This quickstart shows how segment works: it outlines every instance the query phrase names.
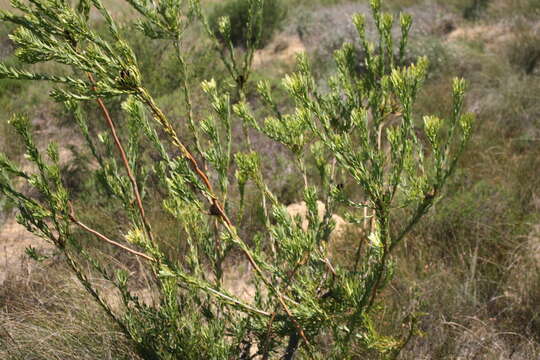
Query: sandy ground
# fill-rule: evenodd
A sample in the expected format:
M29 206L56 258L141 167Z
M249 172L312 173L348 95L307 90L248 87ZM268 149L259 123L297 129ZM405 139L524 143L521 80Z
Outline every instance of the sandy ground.
M4 283L9 276L18 275L24 276L24 274L30 272L33 265L34 260L30 259L25 253L25 249L31 246L42 252L50 253L53 249L52 245L46 242L42 239L30 233L22 226L17 223L14 218L10 218L0 226L0 286Z

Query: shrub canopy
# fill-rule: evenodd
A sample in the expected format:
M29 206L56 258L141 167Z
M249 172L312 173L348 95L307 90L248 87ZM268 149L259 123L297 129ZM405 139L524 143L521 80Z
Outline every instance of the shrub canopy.
M360 356L395 357L414 332L414 315L406 321L408 332L391 337L380 335L373 319L378 313L377 299L394 274L393 251L433 204L455 168L471 132L473 117L463 112L465 82L455 78L452 90L452 111L448 119L414 113L414 104L428 69L425 57L404 66L411 16L399 16L399 38L393 36L394 17L381 11L379 0L370 2L379 38L375 44L367 40L363 14L352 17L363 51L361 60L351 44L345 43L335 54L336 72L319 86L306 53L298 56L297 69L280 82L292 107L277 103L269 82L258 82L256 95L266 112L257 111L247 95L254 52L266 17L262 0L250 0L247 23L254 40L248 37L244 51L234 49L231 21L219 19L221 39L216 36L198 2L127 0L139 13L138 29L150 39L167 40L175 48L181 79L181 97L186 108L183 124L190 133L180 133L176 124L146 87L136 55L101 0L81 1L76 8L61 0L12 1L17 12L0 11L0 19L20 26L11 36L19 61L29 64L51 62L63 65L49 72L0 64L0 78L50 82L55 86L50 96L65 107L80 130L98 190L86 197L103 196L104 204L115 204L108 219L112 224L102 229L81 219L79 196L67 187L62 176L59 147L52 142L45 151L36 145L28 117L18 114L11 121L26 147L26 158L34 165L27 171L0 155L0 192L19 208L18 220L28 230L55 245L87 291L133 343L144 359L324 359L345 359ZM195 116L183 35L195 23L201 23L230 78L224 85L212 79L202 82L208 115ZM254 133L276 142L288 151L307 210L307 227L301 218L290 216L283 201L273 192L263 168L270 155L255 146ZM341 263L332 251L330 235L335 226L333 215L339 212L364 229L349 240L352 258ZM226 264L240 257L250 272L248 280L253 292L246 297L225 282ZM83 239L85 234L122 251L114 262L106 262L100 252ZM94 104L109 132L96 134L87 121L84 103ZM117 309L101 291L97 276L114 286L124 308ZM156 300L149 303L137 297L136 286L141 276ZM177 236L168 240L165 229L154 225L162 217L181 230ZM104 100L121 99L121 110L115 117ZM90 19L91 7L102 17L104 28L98 30ZM246 214L247 210L262 214L256 231L248 231L253 214ZM181 244L182 251L172 253L170 243ZM357 72L358 61L365 61L365 72ZM132 256L145 264L134 269ZM156 216L150 217L149 207L158 208ZM59 71L68 67L68 74Z

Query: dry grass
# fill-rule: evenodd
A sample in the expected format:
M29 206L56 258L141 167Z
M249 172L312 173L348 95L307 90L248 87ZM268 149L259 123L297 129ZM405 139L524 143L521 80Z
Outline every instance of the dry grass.
M31 272L8 278L0 289L0 358L8 360L23 359L27 360L88 359L136 359L123 335L111 325L111 321L93 301L87 297L76 279L57 261L50 260L38 266L30 266Z

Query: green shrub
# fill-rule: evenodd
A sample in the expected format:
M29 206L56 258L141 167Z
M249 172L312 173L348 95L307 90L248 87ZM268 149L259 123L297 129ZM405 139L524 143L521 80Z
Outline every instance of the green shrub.
M258 48L262 48L270 42L275 32L279 30L285 17L287 12L287 8L283 0L264 0L264 5L262 9L262 17L253 27L254 31L250 29L250 10L251 4L255 2L251 0L227 0L222 3L217 5L209 18L210 25L215 34L223 41L223 36L219 31L219 22L221 17L228 17L230 21L230 37L234 46L248 47L248 41L254 43ZM260 35L258 38L256 34L260 25ZM247 37L251 31L252 37Z
M464 8L463 13L463 17L468 20L475 20L479 18L486 10L489 4L490 0L472 0L469 5Z
M54 62L74 69L69 76L51 72L31 72L0 63L0 78L53 82L52 98L65 106L80 129L93 174L101 191L84 190L84 196L72 193L63 180L58 145L52 143L44 150L36 145L28 116L17 114L11 120L33 166L26 170L0 155L0 192L19 208L18 220L27 230L52 243L89 294L133 344L136 352L145 359L342 359L358 357L395 358L414 332L414 313L406 319L406 332L388 336L379 332L373 320L381 308L377 299L394 275L394 251L434 203L452 172L471 134L473 115L463 112L465 82L454 78L448 118L426 115L418 126L414 106L428 68L426 57L401 67L412 20L407 14L399 17L400 38L393 38L393 16L382 12L379 0L370 1L378 36L375 44L366 37L366 20L360 13L352 17L365 58L365 72L357 72L358 55L351 43L345 43L335 54L337 70L320 88L306 54L298 56L297 70L283 79L282 85L294 109L286 111L277 103L268 82L257 83L258 96L271 115L260 118L245 94L256 44L247 38L245 51L224 50L197 1L163 1L156 4L143 0L128 0L141 16L138 27L148 38L166 40L174 47L178 69L184 75L188 73L183 37L191 24L202 21L229 79L222 84L212 79L202 82L202 90L208 100L204 117L195 116L192 89L186 75L180 77L181 100L186 104L185 122L190 134L180 134L143 80L138 59L100 0L82 1L76 9L61 0L32 0L28 5L15 1L16 12L0 12L0 19L21 26L11 35L22 63ZM288 152L306 207L305 222L289 214L283 199L272 191L263 169L270 156L253 141L253 132L270 139ZM338 211L355 224L364 224L363 235L353 238L354 261L340 263L331 253L330 235L335 227ZM95 135L81 103L96 104L108 132ZM227 280L241 267L247 269L247 295ZM102 249L86 240L91 235L103 246L111 246L124 255L107 262ZM107 35L95 30L89 21L90 7L103 17ZM260 22L262 1L252 0L247 24ZM92 201L93 212L110 211L110 215L81 214L78 199ZM103 99L115 99L122 104L119 113L111 113ZM117 292L107 297L95 279L102 279ZM227 21L219 21L223 38L233 39ZM141 282L150 293L152 302L139 298ZM252 218L259 218L260 226L252 231Z
M507 52L510 63L526 74L528 75L533 74L536 70L537 74L540 66L540 31L536 28L534 23L523 17L517 19L513 27L512 32L515 37L508 43L506 51Z

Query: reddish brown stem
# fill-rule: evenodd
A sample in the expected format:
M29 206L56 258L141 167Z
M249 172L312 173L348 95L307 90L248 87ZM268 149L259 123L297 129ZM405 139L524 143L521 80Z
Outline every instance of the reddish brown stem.
M72 205L69 202L70 212L69 217L71 221L77 225L84 230L90 233L100 239L110 244L120 248L135 255L143 258L150 261L155 262L155 259L145 254L132 249L115 241L110 239L104 235L93 229L84 224L76 219Z
M110 130L116 146L121 156L122 161L128 177L132 185L133 191L138 209L147 235L153 244L154 240L149 223L148 223L140 194L139 188L128 161L127 156L120 139L117 134L115 125L106 106L101 98L97 98L96 100L100 108ZM94 85L95 81L91 73L87 73L88 77L91 83ZM95 86L93 85L93 90L96 90Z

